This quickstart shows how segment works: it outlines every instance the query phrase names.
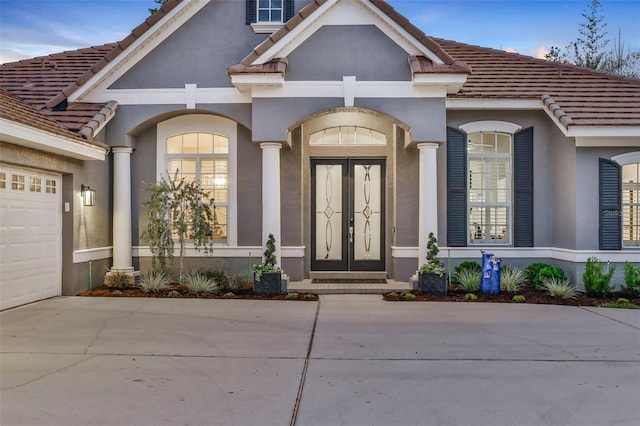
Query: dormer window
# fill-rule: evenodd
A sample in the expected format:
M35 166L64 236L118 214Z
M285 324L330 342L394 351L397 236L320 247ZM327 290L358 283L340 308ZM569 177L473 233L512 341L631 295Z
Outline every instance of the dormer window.
M293 0L246 0L246 23L251 25L255 33L272 33L276 31L293 16L294 7Z

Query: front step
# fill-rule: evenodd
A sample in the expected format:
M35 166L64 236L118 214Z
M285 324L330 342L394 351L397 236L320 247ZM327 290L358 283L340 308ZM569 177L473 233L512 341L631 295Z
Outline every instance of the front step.
M346 284L344 283L312 283L312 279L305 279L304 281L288 282L287 292L309 293L318 294L382 294L390 292L400 292L412 290L412 284L405 282L397 282L394 280L388 279L386 283L367 283L363 282Z
M363 280L367 279L376 280L383 280L387 278L387 273L384 271L348 271L350 272L342 271L314 271L309 273L309 278L313 280L314 279L319 279L326 280L335 279L339 280L352 279Z

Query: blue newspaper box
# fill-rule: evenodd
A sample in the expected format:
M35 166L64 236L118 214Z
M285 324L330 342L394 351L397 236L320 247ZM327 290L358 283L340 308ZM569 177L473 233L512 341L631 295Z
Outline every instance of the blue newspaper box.
M483 253L482 258L482 270L481 289L482 293L486 294L491 292L491 280L493 268L492 260L494 257L494 255L490 253Z

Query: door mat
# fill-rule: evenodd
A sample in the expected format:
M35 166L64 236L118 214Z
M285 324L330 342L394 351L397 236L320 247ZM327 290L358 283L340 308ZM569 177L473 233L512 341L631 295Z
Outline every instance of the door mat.
M323 284L327 283L328 284L386 284L388 280L384 279L353 279L355 278L345 279L332 278L324 279L315 278L312 280L312 284Z

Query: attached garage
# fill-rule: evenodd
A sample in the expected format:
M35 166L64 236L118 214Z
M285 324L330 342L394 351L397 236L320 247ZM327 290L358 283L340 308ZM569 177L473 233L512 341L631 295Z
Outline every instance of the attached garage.
M56 296L61 295L62 257L62 219L61 176L42 171L16 168L0 164L0 310L5 309Z

